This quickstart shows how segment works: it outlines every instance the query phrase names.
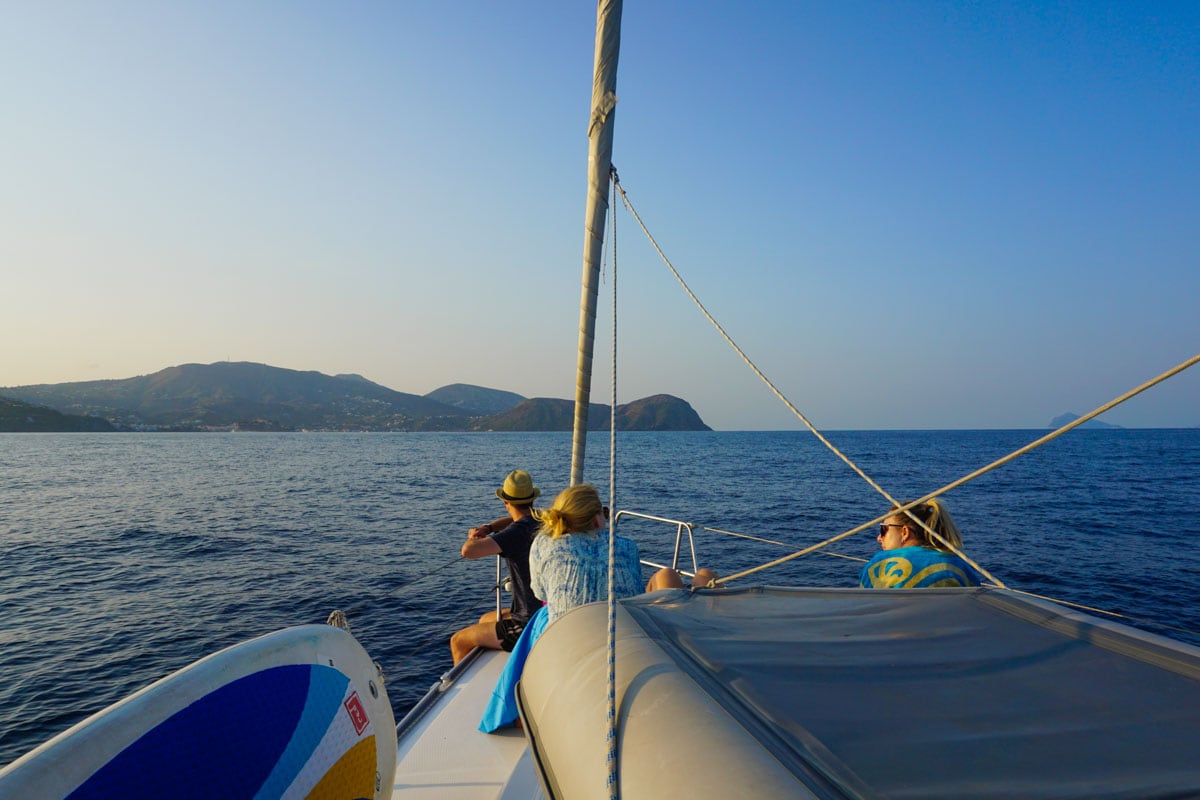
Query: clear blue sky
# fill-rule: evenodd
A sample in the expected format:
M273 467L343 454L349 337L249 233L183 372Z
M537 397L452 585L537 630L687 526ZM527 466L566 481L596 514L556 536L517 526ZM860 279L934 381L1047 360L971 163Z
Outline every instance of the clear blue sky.
M422 394L453 381L538 396L573 397L595 5L589 2L6 2L0 27L0 386L131 377L180 363L244 360L332 374L354 372L399 391ZM626 0L613 158L640 214L701 299L790 399L824 429L1038 427L1065 410L1083 413L1200 351L1200 3L705 2ZM717 429L782 429L798 425L687 302L626 215L619 218L620 403L662 391L684 397ZM1200 366L1104 417L1123 426L1200 425ZM608 401L608 320L600 319L594 400Z

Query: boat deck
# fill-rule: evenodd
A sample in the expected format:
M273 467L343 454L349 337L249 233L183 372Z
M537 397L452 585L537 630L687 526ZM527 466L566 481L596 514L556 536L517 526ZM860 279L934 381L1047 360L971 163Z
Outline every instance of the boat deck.
M446 673L436 700L420 719L400 734L397 765L392 792L392 800L413 800L432 797L460 800L524 800L544 797L523 732L514 728L492 735L479 732L477 728L482 713L508 657L507 653L496 651L478 651L460 674Z

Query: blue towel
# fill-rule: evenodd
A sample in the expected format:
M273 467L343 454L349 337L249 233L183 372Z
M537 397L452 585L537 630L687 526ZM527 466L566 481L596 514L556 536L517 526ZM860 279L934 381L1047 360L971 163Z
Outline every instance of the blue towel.
M530 650L549 622L547 607L543 605L527 623L514 647L493 691L478 728L482 732L491 733L502 727L511 726L519 717L515 697L515 689Z
M976 586L983 581L982 575L956 555L920 546L912 546L877 552L860 573L860 586L864 588L918 588Z

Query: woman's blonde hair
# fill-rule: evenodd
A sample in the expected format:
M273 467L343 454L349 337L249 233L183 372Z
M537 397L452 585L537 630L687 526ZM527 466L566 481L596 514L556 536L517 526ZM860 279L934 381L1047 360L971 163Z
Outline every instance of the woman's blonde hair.
M589 484L578 484L564 490L557 495L550 508L534 512L535 517L542 523L540 532L555 539L567 533L588 532L593 531L592 519L601 512L603 507L596 488Z
M948 509L940 499L935 498L911 508L907 511L924 523L956 549L962 550L962 540L960 532L952 518ZM931 537L924 529L908 520L910 529L922 546L944 551L948 550L943 543ZM907 516L902 511L901 516Z

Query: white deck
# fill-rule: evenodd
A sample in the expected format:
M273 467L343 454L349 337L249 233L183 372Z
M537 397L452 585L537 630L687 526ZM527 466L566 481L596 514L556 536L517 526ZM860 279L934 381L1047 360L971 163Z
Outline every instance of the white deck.
M471 663L463 674L442 692L438 701L411 730L403 734L398 744L397 768L392 793L393 800L414 800L418 798L457 800L480 800L486 799L523 800L543 797L524 736L520 730L509 729L497 734L484 734L476 727L509 654L496 651L482 651Z

